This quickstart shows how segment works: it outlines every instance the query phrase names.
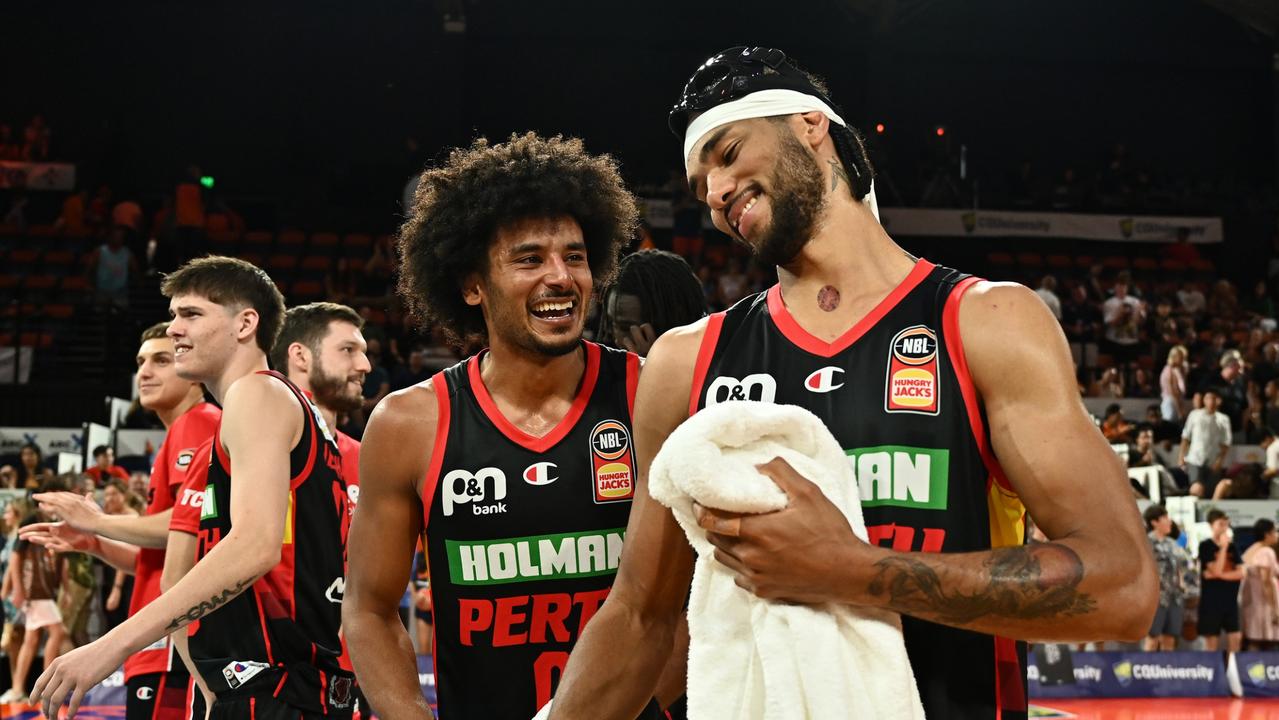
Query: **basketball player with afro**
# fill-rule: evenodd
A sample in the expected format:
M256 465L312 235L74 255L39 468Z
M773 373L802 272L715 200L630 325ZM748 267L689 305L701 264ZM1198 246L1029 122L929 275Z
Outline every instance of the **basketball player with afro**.
M493 146L482 139L423 174L413 207L398 239L402 265L399 294L416 316L440 326L456 341L480 339L488 348L424 382L388 396L372 414L363 439L361 496L350 536L351 569L344 602L344 626L355 667L372 706L385 718L431 718L421 692L411 642L396 611L411 571L416 539L424 534L436 623L435 661L440 719L526 720L551 697L574 642L609 593L635 488L630 412L640 364L637 355L582 341L592 291L613 275L621 249L634 233L638 209L610 157L589 155L578 139L543 138L530 133ZM659 712L650 696L648 712Z

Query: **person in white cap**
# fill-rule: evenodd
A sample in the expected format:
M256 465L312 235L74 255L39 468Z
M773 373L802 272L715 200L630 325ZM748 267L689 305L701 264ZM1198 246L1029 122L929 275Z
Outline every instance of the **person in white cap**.
M1059 325L1033 291L1020 285L986 282L912 256L893 241L878 220L872 188L874 174L860 134L849 126L822 86L776 49L736 47L714 56L697 70L671 114L671 129L682 138L689 187L709 206L714 225L778 268L779 285L711 317L665 334L653 345L637 394L634 422L640 479L613 592L573 650L552 709L552 718L630 718L651 696L689 588L693 554L675 520L647 492L647 468L667 436L690 415L710 405L744 399L798 405L815 413L836 436L854 468L870 542L859 541L836 506L782 460L759 466L790 498L783 511L745 517L703 507L698 519L739 586L761 598L792 603L869 605L901 613L907 649L927 715L951 718L1027 717L1024 639L1061 640L1140 639L1149 627L1157 603L1158 583L1123 467L1079 403L1070 355ZM1024 545L1027 511L1049 541Z

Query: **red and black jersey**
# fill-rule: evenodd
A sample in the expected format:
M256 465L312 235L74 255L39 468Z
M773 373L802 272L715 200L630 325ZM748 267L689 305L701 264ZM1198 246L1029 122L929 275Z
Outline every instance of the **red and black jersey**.
M576 639L608 594L618 565L636 479L630 415L640 363L635 355L584 342L585 371L576 397L564 419L543 437L531 437L504 418L481 381L481 353L432 377L439 410L436 440L423 492L426 546L435 623L435 665L440 719L527 720L552 696Z
M291 478L280 563L240 595L200 620L200 631L190 637L191 654L206 681L217 695L269 694L308 714L350 707L351 676L339 668L341 603L344 591L344 527L349 523L348 493L340 474L341 460L335 438L316 407L286 378L277 372L264 372L283 382L296 397L304 413L303 433L289 456ZM231 529L231 459L220 441L220 429L211 454L199 526L198 557L203 558ZM241 485L238 491L252 491L250 486Z
M807 333L787 311L778 285L710 318L695 367L690 413L713 404L742 399L798 405L820 416L844 449L856 475L870 542L901 551L964 552L1020 544L1024 541L1024 509L993 454L983 408L970 377L959 332L959 299L977 279L920 259L906 279L868 315L830 344ZM1026 717L1025 644L903 616L903 633L925 710L930 717L962 718Z
M213 437L221 417L221 409L212 403L201 402L188 410L175 420L156 454L150 479L147 515L157 514L174 507L180 486L184 481L192 465L197 448ZM165 550L156 548L141 548L135 562L135 582L128 615L134 615L160 595L160 581L164 566ZM167 636L127 658L124 665L126 681L139 674L163 672L180 667L181 663L174 656Z

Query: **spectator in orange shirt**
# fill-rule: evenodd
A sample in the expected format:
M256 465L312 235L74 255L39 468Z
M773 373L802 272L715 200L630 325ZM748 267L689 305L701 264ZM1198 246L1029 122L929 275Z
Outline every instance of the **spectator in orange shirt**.
M1104 437L1111 443L1130 443L1134 441L1135 425L1124 419L1121 406L1117 403L1113 403L1106 408L1105 415L1101 428Z
M92 476L97 485L101 486L113 477L127 483L130 475L126 469L114 463L115 459L114 451L110 446L100 445L93 449L95 465L86 470L86 474Z

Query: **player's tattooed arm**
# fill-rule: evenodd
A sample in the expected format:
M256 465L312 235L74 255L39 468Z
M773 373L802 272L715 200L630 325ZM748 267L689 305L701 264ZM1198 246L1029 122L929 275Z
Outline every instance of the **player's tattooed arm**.
M868 587L869 593L891 609L902 613L951 625L969 625L981 619L1014 619L1031 620L1083 615L1094 611L1098 605L1091 595L1079 589L1084 577L1084 565L1076 552L1064 544L1046 543L995 549L974 569L970 563L956 563L953 556L921 554L893 554L874 563L876 572Z
M233 587L224 589L218 593L190 608L185 612L173 618L167 627L168 630L173 631L198 620L208 614L228 603L242 592L256 580L257 575L240 581Z

